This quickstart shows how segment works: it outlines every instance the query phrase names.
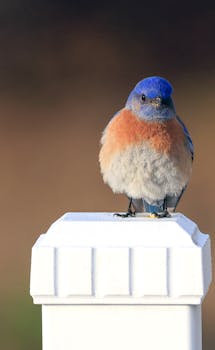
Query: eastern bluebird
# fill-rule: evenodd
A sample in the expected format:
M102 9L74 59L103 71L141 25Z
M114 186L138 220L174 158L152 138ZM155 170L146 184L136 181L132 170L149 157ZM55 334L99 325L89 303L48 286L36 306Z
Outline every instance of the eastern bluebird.
M152 214L152 217L156 217L160 218L169 216L169 209L174 211L187 185L191 174L193 155L193 144L187 128L177 115L171 95L173 90L171 84L163 78L155 76L146 78L139 82L131 92L124 107L112 118L104 130L101 142L102 146L100 151L99 158L102 175L105 183L109 184L114 192L126 194L129 199L129 206L126 214L116 214L125 217L130 216L134 216L136 212L142 212L143 210Z

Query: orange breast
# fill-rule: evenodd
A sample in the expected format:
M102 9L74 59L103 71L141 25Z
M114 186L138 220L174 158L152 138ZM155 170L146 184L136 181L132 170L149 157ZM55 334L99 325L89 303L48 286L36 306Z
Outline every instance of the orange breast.
M123 109L109 124L105 132L103 145L100 152L100 161L101 161L107 164L112 156L116 153L131 145L139 144L145 141L149 142L153 148L162 153L175 153L185 141L185 137L182 129L177 120L175 119L163 122L150 122L138 119L130 110Z

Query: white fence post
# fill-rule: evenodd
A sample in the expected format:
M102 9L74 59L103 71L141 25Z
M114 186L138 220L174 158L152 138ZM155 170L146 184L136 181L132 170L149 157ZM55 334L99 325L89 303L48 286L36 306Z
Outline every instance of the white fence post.
M32 250L31 279L31 294L35 304L42 304L43 350L120 350L202 350L201 329L201 304L211 281L211 257L209 236L200 232L196 224L181 214L174 214L171 218L161 219L151 219L141 216L125 219L114 217L112 213L68 213L54 223L45 235L41 235Z

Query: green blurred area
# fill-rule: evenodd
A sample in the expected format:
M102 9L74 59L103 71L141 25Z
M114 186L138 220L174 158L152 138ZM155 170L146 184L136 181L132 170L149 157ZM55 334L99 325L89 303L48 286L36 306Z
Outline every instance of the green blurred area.
M36 307L32 305L32 299L27 295L21 294L17 294L15 289L14 294L0 296L5 299L0 308L1 328L0 336L1 342L1 349L8 350L16 349L17 350L22 350L26 349L38 350L42 348L41 320L41 307L39 306Z
M30 249L40 234L45 232L52 222L67 211L118 211L126 209L127 201L122 195L114 195L102 181L98 163L99 144L102 131L113 114L123 106L129 92L141 78L152 75L161 75L170 80L175 88L174 97L177 111L189 129L195 145L195 158L192 178L178 209L197 223L201 231L211 234L213 248L214 216L215 131L214 101L215 71L214 67L215 53L214 39L215 27L215 3L204 2L200 4L183 0L179 2L135 1L131 4L120 1L96 2L65 2L13 0L9 2L2 1L0 5L0 40L1 44L0 63L0 211L1 228L0 263L1 283L0 291L1 301L0 312L1 320L0 348L6 350L41 349L41 322L40 307L33 304L29 295ZM214 323L215 319L215 289L212 285L203 306L204 350L213 350L215 345Z

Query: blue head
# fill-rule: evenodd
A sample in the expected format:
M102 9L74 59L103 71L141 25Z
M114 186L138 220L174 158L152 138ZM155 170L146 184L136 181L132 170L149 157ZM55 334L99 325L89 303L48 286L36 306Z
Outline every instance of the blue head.
M126 103L126 108L131 110L141 119L149 121L158 120L162 121L167 120L174 118L176 114L173 101L171 96L173 89L170 83L166 79L159 77L155 76L153 77L149 77L144 79L137 84L130 94Z

